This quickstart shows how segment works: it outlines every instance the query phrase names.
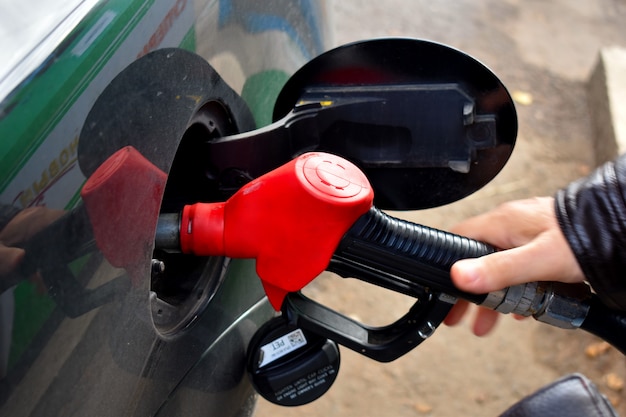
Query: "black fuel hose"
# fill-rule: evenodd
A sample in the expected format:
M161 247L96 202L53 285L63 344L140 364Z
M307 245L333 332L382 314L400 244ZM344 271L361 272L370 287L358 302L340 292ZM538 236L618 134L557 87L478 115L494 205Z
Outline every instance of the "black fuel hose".
M487 294L472 294L456 289L450 277L450 268L459 259L483 256L494 252L495 248L478 241L389 216L376 208L372 208L369 212L360 217L342 239L331 261L329 269L342 275L362 279L401 292L410 294L412 285L426 287L430 290L466 300L505 313L514 313L533 317L540 321L562 328L581 328L604 339L626 354L626 313L609 310L584 284L585 291L580 292L580 286L556 283L531 283L510 287L501 291Z
M599 337L612 345L626 356L626 313L612 310L605 306L596 295L592 295L590 302L590 307L587 315L581 325L580 328Z

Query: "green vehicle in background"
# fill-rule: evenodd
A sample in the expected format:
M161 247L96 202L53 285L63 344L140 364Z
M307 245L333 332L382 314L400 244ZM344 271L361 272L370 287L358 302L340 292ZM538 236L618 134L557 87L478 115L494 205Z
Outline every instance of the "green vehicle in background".
M181 254L153 253L154 226L161 207L177 209L186 202L217 199L217 190L200 191L207 179L187 166L201 156L202 141L197 138L209 132L213 138L269 124L276 96L291 74L307 61L325 50L329 43L324 4L316 1L179 0L165 1L74 0L58 2L27 0L0 4L0 194L0 415L13 416L167 416L250 415L254 408L254 392L245 374L245 347L257 328L273 315L251 261L233 261L223 258L188 258ZM81 191L96 169L118 150L131 144L165 179L153 186L140 176L129 176L124 189L102 192L119 207L136 212L135 230L115 228L117 214L106 209L99 226L84 218ZM117 77L133 62L142 62L141 76ZM114 233L107 247L93 237L99 227ZM98 124L107 126L97 132L111 134L102 138L92 127ZM172 67L166 67L173 53L180 57ZM124 91L124 103L112 91ZM112 246L118 257L107 254ZM157 100L167 96L165 107Z

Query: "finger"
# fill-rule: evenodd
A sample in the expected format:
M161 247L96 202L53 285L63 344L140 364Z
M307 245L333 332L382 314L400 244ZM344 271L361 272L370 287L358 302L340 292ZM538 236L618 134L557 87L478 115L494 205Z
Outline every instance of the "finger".
M476 240L488 243L502 249L507 249L511 247L509 243L510 226L505 226L504 222L499 216L495 216L491 213L487 213L467 219L451 228L450 232Z
M462 290L474 293L486 293L499 290L510 286L533 281L551 281L574 282L582 279L582 274L574 257L566 244L562 247L554 244L554 239L538 238L528 244L515 248L498 252L478 258L458 261L451 267L451 277L455 285Z
M554 200L550 197L541 197L504 203L495 209L464 221L451 228L451 232L489 243L501 249L507 249L523 245L530 241L537 235L550 228L558 228L554 211Z
M472 330L476 336L484 336L491 332L494 328L501 314L493 310L489 310L484 308L478 308L476 314Z
M454 306L453 306L444 320L444 324L449 326L453 326L459 323L462 319L466 313L469 307L469 303L464 300L458 300Z
M472 326L472 332L478 336L484 336L491 332L497 323L498 319L501 314L496 311L474 306L476 311ZM444 325L453 326L459 323L463 317L467 315L468 309L472 307L466 300L459 300L453 307L444 321Z

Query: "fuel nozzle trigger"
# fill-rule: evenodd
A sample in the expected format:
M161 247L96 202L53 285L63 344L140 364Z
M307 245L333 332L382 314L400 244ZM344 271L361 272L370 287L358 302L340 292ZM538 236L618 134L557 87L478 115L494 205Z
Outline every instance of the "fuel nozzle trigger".
M282 312L289 321L300 327L314 332L319 335L326 337L358 353L380 362L391 362L407 353L431 336L447 315L456 300L443 294L435 294L425 290L405 315L389 325L378 327L374 327L363 324L316 302L299 292L290 294L286 297Z

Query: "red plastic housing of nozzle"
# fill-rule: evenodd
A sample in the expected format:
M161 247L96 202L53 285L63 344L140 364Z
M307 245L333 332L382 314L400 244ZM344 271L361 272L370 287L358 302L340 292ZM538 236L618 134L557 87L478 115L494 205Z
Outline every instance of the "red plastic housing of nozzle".
M316 152L305 154L247 184L224 203L199 203L185 207L181 216L180 239L182 252L204 256L226 256L234 258L256 258L256 268L270 302L275 309L279 310L287 293L298 291L325 270L342 237L361 215L365 214L373 205L373 191L364 173L352 163L336 155Z

